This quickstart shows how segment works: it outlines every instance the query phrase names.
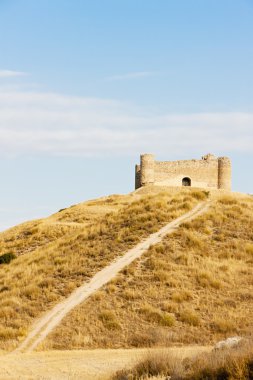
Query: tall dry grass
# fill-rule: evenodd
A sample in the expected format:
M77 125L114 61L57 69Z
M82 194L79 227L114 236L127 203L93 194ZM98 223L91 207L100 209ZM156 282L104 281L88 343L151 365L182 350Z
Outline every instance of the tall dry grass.
M91 203L86 207L105 207L107 211L114 203L114 211L106 214L100 213L102 217L98 219L97 214L94 221L82 228L74 228L56 239L48 242L32 251L24 252L17 258L7 265L0 265L0 347L4 349L11 349L25 336L33 321L49 308L67 296L76 288L114 259L136 244L142 239L159 229L162 225L185 212L186 194L182 192L175 196L165 193L154 196L150 195L120 198L116 197L105 199ZM104 317L98 321L111 331L117 326L117 317L109 323ZM187 196L187 209L193 207L199 199L197 193L191 197ZM112 292L113 287L109 286L108 291ZM71 211L65 210L59 213L66 213ZM22 231L22 225L19 230L20 235ZM23 245L27 244L25 237Z
M157 378L176 380L253 380L253 346L252 341L247 341L234 348L229 348L199 355L193 358L187 358L185 359L173 356L168 351L158 352L150 352L132 368L122 370L117 372L112 376L112 380L135 380Z
M142 347L181 344L211 344L233 334L246 335L253 329L253 260L251 247L253 243L253 200L250 196L242 198L222 196L214 203L206 214L188 223L184 223L181 228L157 245L150 248L149 251L123 271L108 285L92 298L71 312L48 338L44 347L59 349L97 348ZM104 310L113 310L115 319L121 327L116 333L107 327L97 316ZM188 202L189 193L183 202ZM164 322L168 317L168 323Z
M0 254L3 254L7 252L13 252L17 256L33 252L40 247L44 247L60 238L64 236L70 235L78 231L83 232L84 228L101 220L106 214L116 212L122 207L124 207L134 201L135 197L131 194L126 196L114 195L111 196L89 201L60 210L58 212L47 218L26 222L0 233Z

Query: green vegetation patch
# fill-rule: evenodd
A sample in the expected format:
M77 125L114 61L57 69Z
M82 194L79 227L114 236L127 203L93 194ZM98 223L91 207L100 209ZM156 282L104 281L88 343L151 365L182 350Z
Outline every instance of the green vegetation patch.
M0 264L9 264L12 260L16 258L16 257L13 253L9 252L11 253L7 253L0 255Z

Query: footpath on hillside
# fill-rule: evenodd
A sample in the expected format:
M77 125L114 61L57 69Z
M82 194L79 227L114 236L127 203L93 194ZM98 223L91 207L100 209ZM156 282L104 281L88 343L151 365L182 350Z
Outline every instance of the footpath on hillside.
M37 348L39 344L43 341L71 310L80 304L115 277L119 272L135 260L143 255L152 245L157 244L167 235L172 233L184 222L189 221L197 217L206 212L209 207L210 202L201 202L197 206L187 213L169 223L137 245L133 248L129 250L122 256L116 259L110 264L96 274L90 281L85 283L74 291L70 296L63 301L59 303L40 319L36 323L25 339L15 351L16 352L30 352Z

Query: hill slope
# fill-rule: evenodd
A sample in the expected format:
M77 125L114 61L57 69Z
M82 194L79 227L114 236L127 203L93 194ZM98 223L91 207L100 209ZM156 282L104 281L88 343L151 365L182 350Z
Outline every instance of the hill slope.
M208 213L189 223L184 224L178 231L164 239L162 243L153 247L140 259L135 261L114 280L81 306L71 312L48 338L41 348L68 349L78 348L139 347L168 344L209 344L228 336L236 334L248 335L252 332L253 296L253 197L222 196L215 200Z
M47 219L27 223L0 234L1 254L9 252L16 254L17 258L7 265L0 265L0 327L1 349L13 349L25 337L33 322L47 310L67 296L77 287L86 281L115 258L122 254L141 240L157 230L163 225L190 210L194 205L207 196L206 192L185 190L173 195L167 192L150 195L137 193L125 196L113 196L75 206L67 210L63 210Z

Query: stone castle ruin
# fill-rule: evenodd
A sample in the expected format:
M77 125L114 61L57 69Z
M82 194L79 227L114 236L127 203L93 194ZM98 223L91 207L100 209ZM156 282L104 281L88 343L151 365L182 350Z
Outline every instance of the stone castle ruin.
M211 154L204 155L201 160L191 159L193 160L167 161L156 161L153 154L142 154L140 157L140 165L136 165L135 172L135 189L148 185L167 186L178 187L185 186L189 186L208 189L221 189L229 191L231 190L231 160L227 157L221 157L217 158Z

